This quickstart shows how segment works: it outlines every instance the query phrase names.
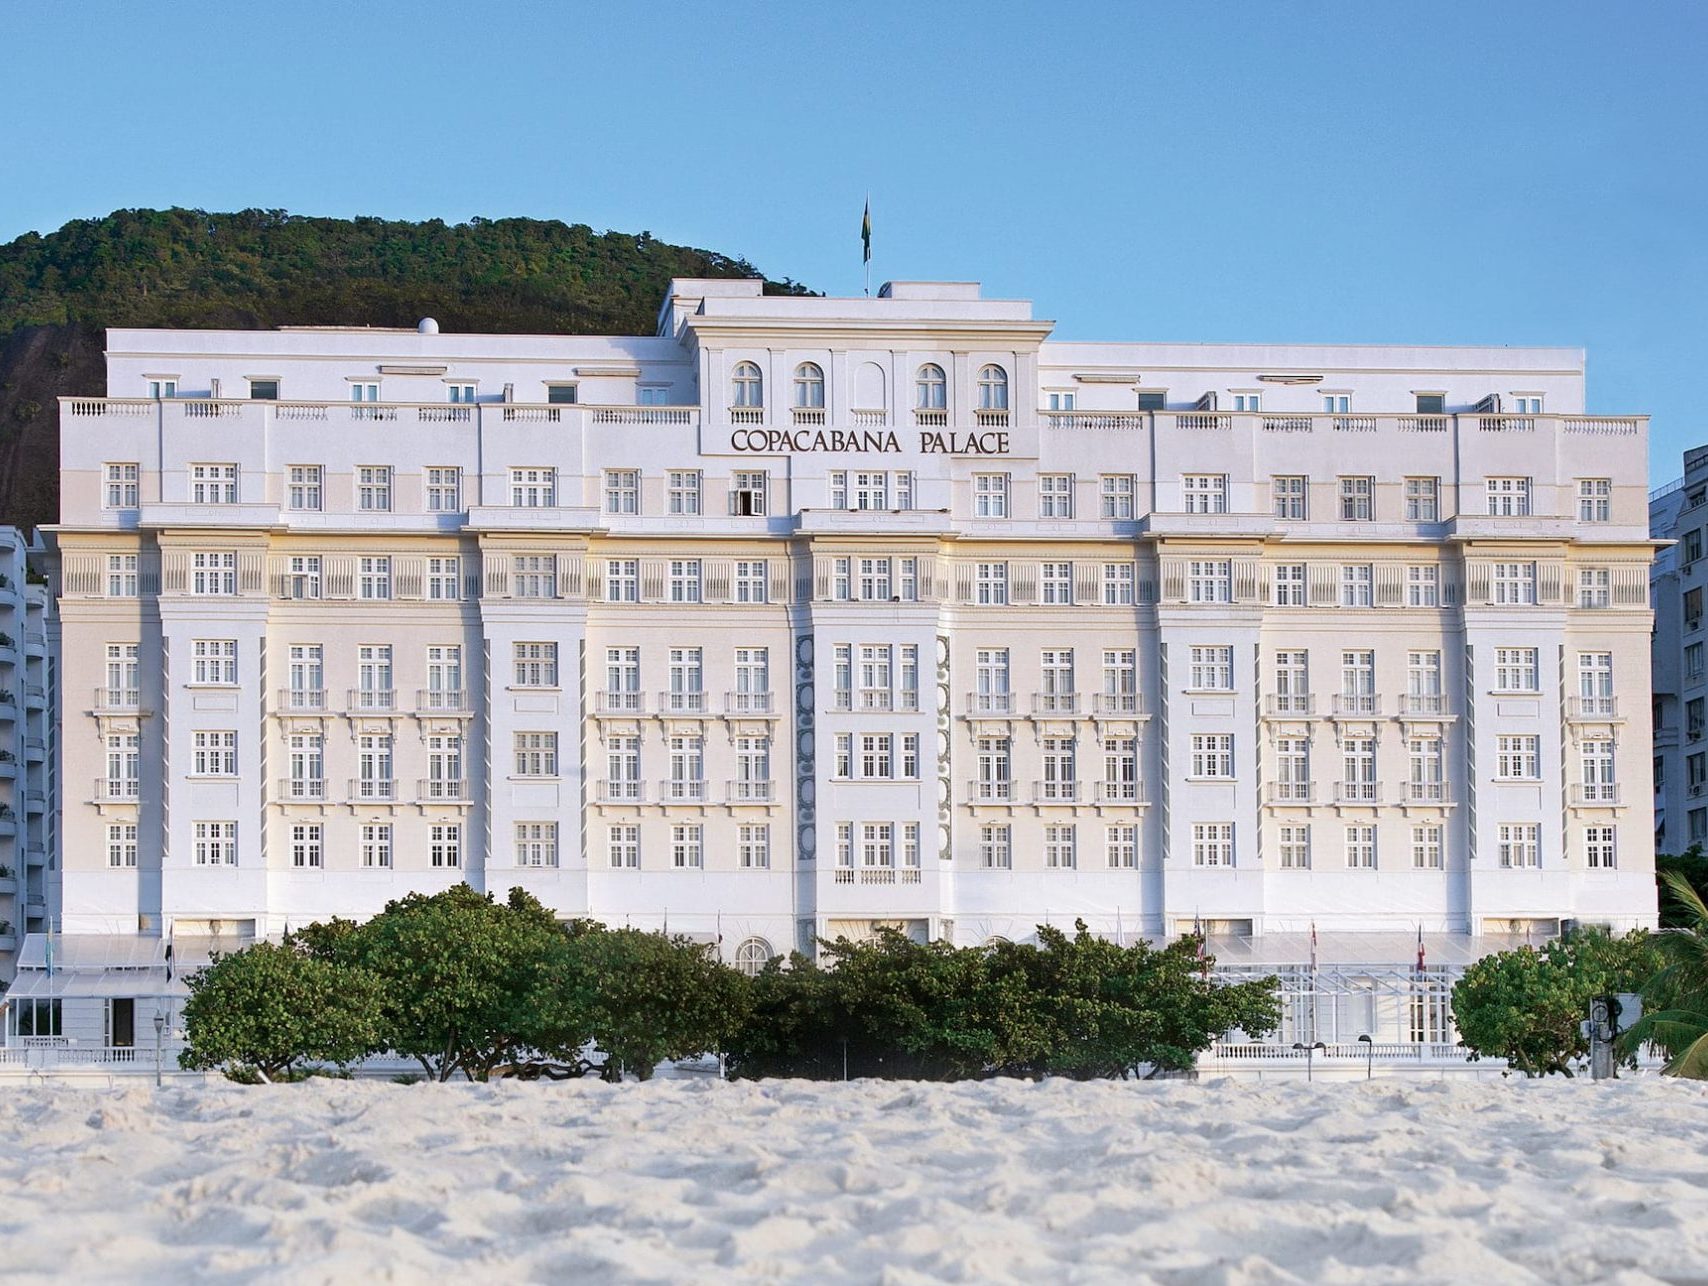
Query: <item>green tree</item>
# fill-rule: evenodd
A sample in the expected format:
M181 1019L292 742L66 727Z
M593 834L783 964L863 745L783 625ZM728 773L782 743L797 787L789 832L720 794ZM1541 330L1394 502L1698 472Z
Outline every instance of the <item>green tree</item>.
M1708 1079L1708 902L1684 874L1676 871L1666 875L1669 892L1686 913L1687 922L1677 930L1656 935L1655 950L1660 968L1643 984L1644 1016L1625 1038L1626 1052L1633 1052L1643 1044L1651 1044L1668 1056L1667 1074L1693 1079Z
M386 1047L386 1034L381 1015L384 988L380 979L366 970L315 957L297 945L261 942L223 957L186 977L190 994L183 1008L188 1040L179 1064L191 1069L243 1066L256 1068L270 1078L282 1077L304 1064L347 1065Z
M1676 873L1699 898L1708 898L1708 859L1699 846L1694 845L1683 853L1675 855L1656 854L1656 868L1661 928L1690 928L1693 922L1691 907L1676 890L1669 876Z
M1569 1076L1588 1058L1588 1044L1579 1026L1588 1018L1589 1002L1597 995L1633 991L1654 972L1658 962L1654 937L1643 930L1616 937L1601 929L1581 929L1537 947L1528 946L1487 956L1470 966L1452 989L1452 1011L1463 1041L1473 1058L1500 1057L1531 1078L1556 1073Z

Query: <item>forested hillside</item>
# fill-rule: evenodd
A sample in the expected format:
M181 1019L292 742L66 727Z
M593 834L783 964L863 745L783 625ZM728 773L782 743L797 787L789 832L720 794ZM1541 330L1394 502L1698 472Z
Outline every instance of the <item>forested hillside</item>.
M32 527L57 516L58 396L105 393L102 329L109 326L264 328L291 324L410 325L430 314L448 331L649 334L668 278L759 276L746 260L658 241L648 234L598 233L584 225L529 219L476 219L464 224L305 217L258 209L226 214L176 209L118 211L102 219L75 221L46 236L32 233L0 246L0 522ZM787 279L766 284L770 293L806 293Z

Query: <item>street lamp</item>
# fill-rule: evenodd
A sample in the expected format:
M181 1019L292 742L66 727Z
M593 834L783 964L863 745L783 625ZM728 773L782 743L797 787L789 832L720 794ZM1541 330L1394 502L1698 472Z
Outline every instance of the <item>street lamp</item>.
M1326 1045L1319 1040L1310 1044L1295 1042L1292 1047L1295 1051L1304 1051L1307 1065L1307 1082L1311 1082L1313 1075L1312 1069L1314 1051L1321 1050L1326 1053Z
M1365 1044L1367 1060L1367 1081L1373 1077L1373 1040L1370 1034L1362 1034L1356 1039L1360 1043Z
M156 1035L156 1085L159 1089L162 1085L162 1071L163 1037L166 1021L166 1014L158 1008L153 1018L153 1023Z

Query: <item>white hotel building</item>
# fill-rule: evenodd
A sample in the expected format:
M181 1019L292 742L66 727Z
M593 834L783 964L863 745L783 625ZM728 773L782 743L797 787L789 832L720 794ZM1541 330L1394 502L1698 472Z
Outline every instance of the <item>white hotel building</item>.
M1026 302L985 299L972 283L892 283L875 298L765 297L757 280L676 280L651 337L487 335L333 327L254 331L109 331L108 396L62 403L62 522L51 531L63 700L59 929L118 946L268 935L330 915L364 916L409 889L525 887L562 913L715 937L738 963L885 923L967 944L1083 919L1100 934L1168 938L1204 924L1224 961L1298 966L1316 929L1325 959L1412 968L1421 931L1434 967L1579 919L1622 927L1653 924L1646 420L1585 416L1583 353L1563 349L1056 342Z

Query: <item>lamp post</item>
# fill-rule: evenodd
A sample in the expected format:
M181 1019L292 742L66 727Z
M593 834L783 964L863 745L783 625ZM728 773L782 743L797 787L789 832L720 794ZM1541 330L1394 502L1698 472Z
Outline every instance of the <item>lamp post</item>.
M1366 1047L1367 1067L1367 1081L1373 1078L1373 1040L1370 1034L1361 1034L1357 1039L1359 1043L1363 1043Z
M156 1035L156 1085L159 1089L162 1085L163 1036L166 1023L166 1017L164 1012L157 1009L153 1019L153 1023Z
M1307 1067L1307 1083L1311 1082L1313 1078L1313 1056L1315 1051L1320 1050L1326 1052L1326 1045L1319 1040L1310 1044L1295 1042L1292 1047L1295 1051L1304 1051Z

